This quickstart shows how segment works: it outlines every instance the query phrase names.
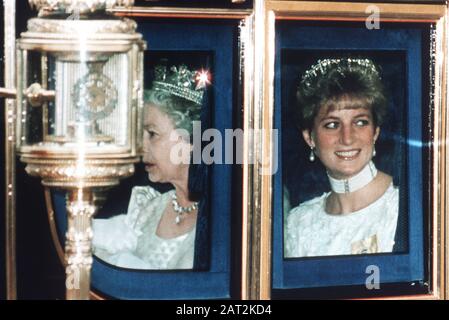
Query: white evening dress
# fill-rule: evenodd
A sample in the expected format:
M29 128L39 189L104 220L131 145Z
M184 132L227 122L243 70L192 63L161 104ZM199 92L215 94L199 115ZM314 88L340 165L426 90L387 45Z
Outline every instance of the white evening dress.
M391 184L383 195L377 200L365 208L348 214L338 215L330 215L325 212L325 206L326 200L330 193L324 193L323 195L307 201L292 209L289 214L284 232L284 257L288 258L361 254L393 252L394 241L398 217L399 199L399 189Z
M195 227L187 233L172 239L166 239L159 237L156 233L157 227L167 204L171 201L174 190L162 194L148 186L133 187L127 214L123 214L106 219L93 219L93 253L99 258L113 265L124 268L153 270L162 269L193 269Z

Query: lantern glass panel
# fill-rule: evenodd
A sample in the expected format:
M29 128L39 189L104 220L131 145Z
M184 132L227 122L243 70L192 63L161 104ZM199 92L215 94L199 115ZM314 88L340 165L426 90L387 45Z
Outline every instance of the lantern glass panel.
M22 66L21 75L21 86L20 135L20 145L23 152L49 148L58 152L72 152L82 144L87 154L123 154L134 153L132 133L136 126L137 100L133 91L133 86L136 81L133 66L138 57L133 50L115 53L63 52L45 52L21 50L19 56L19 62ZM37 83L41 91L41 97L33 100L33 94L37 94L36 88Z

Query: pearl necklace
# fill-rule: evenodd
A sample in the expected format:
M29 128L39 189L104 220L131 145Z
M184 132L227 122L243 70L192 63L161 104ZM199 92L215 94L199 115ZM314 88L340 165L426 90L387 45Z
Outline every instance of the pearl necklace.
M339 193L348 193L353 192L360 189L365 186L369 183L375 178L377 174L377 170L373 162L371 160L359 173L349 179L345 179L339 180L332 177L327 173L330 182L331 188L334 192Z
M179 204L177 200L177 196L175 192L172 196L172 205L174 210L177 215L175 219L175 223L178 224L182 221L183 217L184 214L188 214L198 209L198 202L195 202L191 205L187 207L184 207Z

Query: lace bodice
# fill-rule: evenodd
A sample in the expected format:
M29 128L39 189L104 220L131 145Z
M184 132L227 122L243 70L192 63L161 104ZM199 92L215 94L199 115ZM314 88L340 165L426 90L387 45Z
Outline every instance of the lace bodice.
M361 254L384 252L392 252L394 243L398 215L399 201L398 189L391 184L382 197L365 208L358 211L343 215L330 215L325 212L325 204L328 193L303 203L290 211L284 235L285 257L300 257Z
M174 190L161 194L151 187L133 187L127 214L118 215L108 219L94 219L93 224L94 235L93 242L93 248L94 254L104 261L116 266L135 269L189 269L193 268L195 228L187 233L172 239L165 239L158 236L156 230L162 215L174 192Z

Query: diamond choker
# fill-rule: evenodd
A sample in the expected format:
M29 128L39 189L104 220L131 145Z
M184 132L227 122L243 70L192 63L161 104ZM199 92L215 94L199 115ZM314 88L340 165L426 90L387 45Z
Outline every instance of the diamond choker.
M348 179L344 179L340 180L333 178L327 173L332 190L337 193L348 193L353 192L362 188L372 181L376 177L377 173L377 169L371 160L359 173L352 177Z

